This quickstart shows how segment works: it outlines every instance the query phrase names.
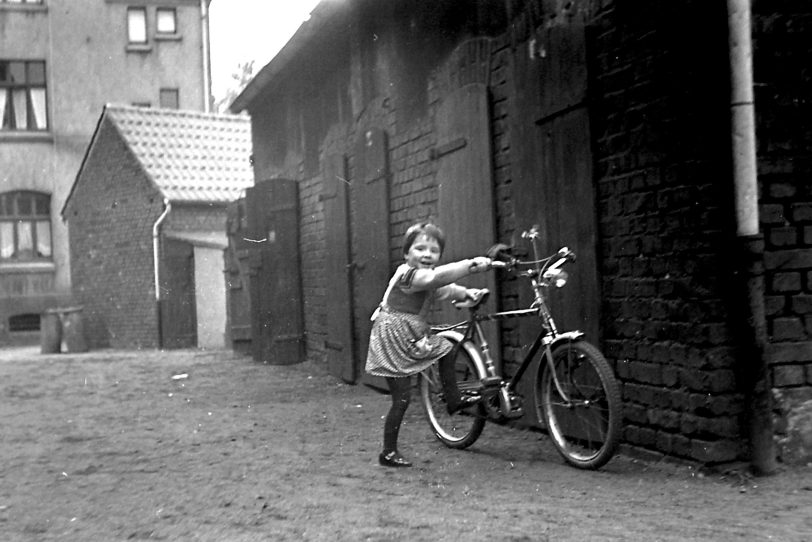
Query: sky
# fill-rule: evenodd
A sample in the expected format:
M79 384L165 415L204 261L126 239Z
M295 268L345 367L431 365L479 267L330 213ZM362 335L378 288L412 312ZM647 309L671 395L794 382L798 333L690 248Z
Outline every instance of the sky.
M273 58L306 19L319 0L212 0L210 7L210 33L212 77L212 91L215 99L223 95L228 88L234 84L231 75L237 71L237 65L254 59L256 73Z

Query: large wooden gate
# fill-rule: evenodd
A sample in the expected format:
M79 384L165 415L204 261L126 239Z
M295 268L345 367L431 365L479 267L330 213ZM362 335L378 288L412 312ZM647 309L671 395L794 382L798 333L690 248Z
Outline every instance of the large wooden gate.
M481 83L471 83L455 91L445 98L436 115L437 146L431 150L432 157L439 161L437 176L439 187L438 215L440 224L446 234L447 245L441 261L448 262L484 254L488 247L495 242L495 232L490 131L490 122L487 87ZM496 279L493 271L483 274L466 277L461 283L468 287L487 288L494 292L487 304L488 311L496 311ZM445 322L460 321L465 315L444 302L437 316ZM487 326L488 339L495 361L499 361L500 344L498 330L493 326Z
M249 240L246 212L246 202L244 197L228 206L226 227L228 240L226 255L225 272L226 277L228 333L233 349L238 352L251 353L251 300L249 288L249 264L250 248L252 244Z
M357 355L353 362L363 383L376 388L388 389L384 379L377 377L372 377L363 371L371 328L370 317L380 302L390 277L390 232L388 144L386 134L382 129L373 128L360 132L355 145L355 171L352 189L352 227L354 244L352 270L355 296L354 315Z
M348 195L349 183L346 168L346 160L344 154L330 154L325 158L323 186L320 198L324 205L326 254L325 259L325 266L327 298L327 335L325 346L328 369L331 374L347 382L353 383L357 380L358 370L353 333L352 267L350 261L350 244Z
M571 282L562 290L551 293L553 312L560 329L580 329L585 331L589 340L596 343L600 342L600 297L596 255L597 230L587 103L587 71L584 26L578 15L561 24L545 28L536 34L527 47L517 48L514 54L516 100L511 128L516 158L513 173L513 201L518 233L537 224L541 230L540 247L545 254L553 253L564 245L576 251L577 261L568 268ZM523 347L528 347L538 331L537 323L528 319L520 321L519 334ZM532 293L527 286L519 291L520 304L527 307L532 301ZM528 387L533 380L531 373L522 390L525 394L533 392ZM527 423L537 423L533 416L528 416ZM524 242L517 237L513 242L520 245Z
M304 339L299 247L298 184L291 180L274 179L260 182L246 190L246 207L250 249L249 264L249 277L251 297L252 347L254 360L275 364L290 364L300 362L304 359Z

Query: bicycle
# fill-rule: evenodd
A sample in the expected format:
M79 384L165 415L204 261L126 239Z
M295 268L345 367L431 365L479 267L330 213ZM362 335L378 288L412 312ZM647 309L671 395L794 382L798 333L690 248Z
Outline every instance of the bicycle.
M612 458L619 440L621 428L621 402L619 385L612 369L600 351L585 340L582 331L558 331L548 305L546 291L552 287L561 288L567 283L567 274L561 267L575 259L575 254L565 247L549 257L539 258L538 229L534 227L521 235L533 245L534 261L523 261L513 257L494 259L491 267L504 269L530 280L535 299L529 308L481 314L479 310L489 295L487 289L475 300L457 304L458 308L468 308L468 319L455 324L432 326L433 331L451 341L460 392L482 397L475 405L453 415L447 413L437 363L420 373L418 379L420 397L429 423L436 437L449 448L465 449L478 440L488 419L507 420L520 417L525 413L517 386L540 351L539 368L533 388L535 418L547 430L557 450L567 463L582 469L598 469ZM496 368L483 332L482 322L532 316L539 317L541 329L514 375L507 379Z

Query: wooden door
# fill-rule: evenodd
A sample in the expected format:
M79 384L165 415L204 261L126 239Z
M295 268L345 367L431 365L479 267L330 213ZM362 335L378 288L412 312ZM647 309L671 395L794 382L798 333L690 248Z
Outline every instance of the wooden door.
M489 108L487 86L478 82L462 87L445 98L436 115L437 145L431 152L431 156L439 161L437 177L439 186L438 222L446 234L446 247L441 262L448 262L481 255L496 241L495 233ZM486 306L489 311L496 311L498 294L495 272L467 276L459 283L468 287L488 288L493 292ZM446 302L439 310L437 318L449 323L462 320L465 315ZM494 326L486 326L487 338L496 362L500 361L500 345L498 329Z
M249 268L248 263L250 242L247 228L246 207L245 199L243 198L230 204L227 209L227 221L226 225L228 244L226 252L225 272L226 278L228 332L232 347L235 351L246 353L251 352L251 298L249 288Z
M366 358L371 327L370 316L379 304L388 284L392 270L390 266L390 226L388 144L385 132L377 127L360 132L355 144L355 170L352 183L352 207L351 220L354 243L352 269L355 296L354 315L357 355L355 359L357 370L362 382L370 386L384 390L388 389L384 379L367 375L363 369Z
M565 288L553 294L554 315L561 329L580 329L586 332L591 341L599 342L600 291L596 257L597 231L589 120L587 106L587 80L584 26L581 16L574 16L561 24L546 28L536 34L533 48L517 48L515 55L516 91L512 144L515 148L517 159L513 177L513 200L518 232L537 224L541 231L540 247L545 254L552 253L566 245L577 253L578 260L567 268L572 280ZM534 338L535 328L532 322L524 321L521 326L522 342L526 345ZM533 297L528 287L519 292L521 303L527 306Z
M289 364L301 362L304 358L304 340L298 228L298 184L291 180L275 179L261 182L246 190L246 197L249 233L251 237L250 275L252 304L252 347L254 360L275 364Z
M197 346L197 328L194 273L194 252L193 247L190 243L168 238L164 238L162 246L162 298L160 306L161 314L161 325L162 347L167 349L184 348L191 348Z
M331 374L349 383L356 383L359 368L353 340L353 311L350 254L350 242L348 208L348 179L345 156L341 154L332 154L325 157L323 186L320 198L324 205L326 250L324 271L326 279L327 300L327 334L325 346L328 369Z

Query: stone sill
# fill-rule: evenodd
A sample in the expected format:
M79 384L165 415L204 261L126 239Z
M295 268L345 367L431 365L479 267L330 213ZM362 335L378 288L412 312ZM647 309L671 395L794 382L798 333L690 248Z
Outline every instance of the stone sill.
M18 143L39 142L48 143L53 142L53 134L48 131L0 131L0 141L7 143Z
M43 273L54 272L56 268L55 262L15 262L13 263L0 263L0 274L23 273Z
M33 12L31 11L47 12L48 8L45 3L39 4L32 4L10 3L0 3L0 11L24 11Z
M152 46L149 44L128 44L126 48L126 53L141 53L143 54L152 52Z

